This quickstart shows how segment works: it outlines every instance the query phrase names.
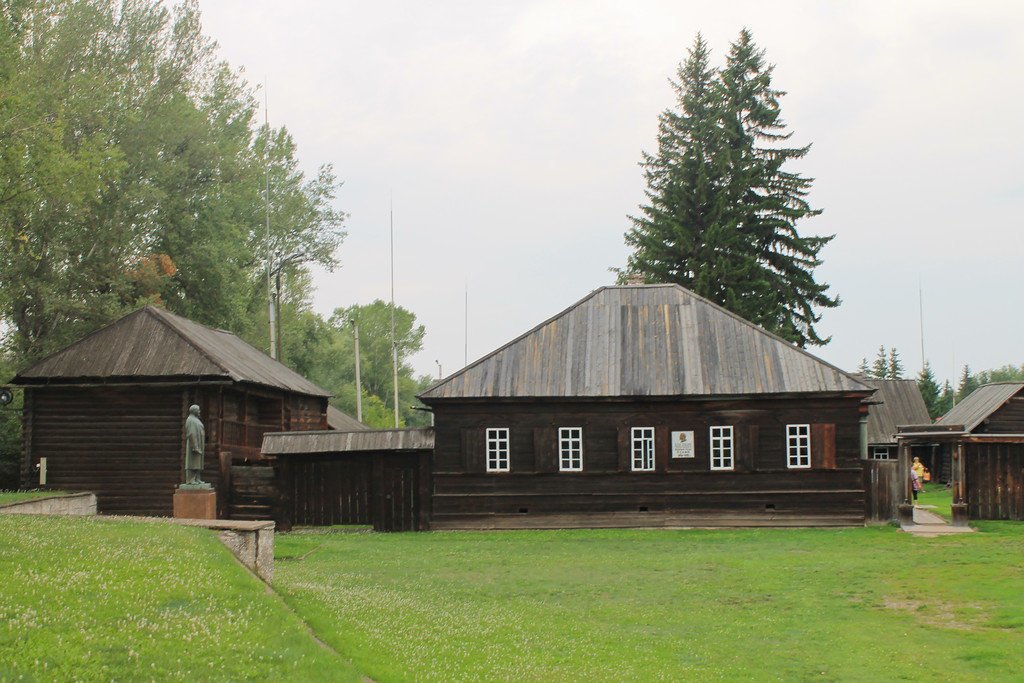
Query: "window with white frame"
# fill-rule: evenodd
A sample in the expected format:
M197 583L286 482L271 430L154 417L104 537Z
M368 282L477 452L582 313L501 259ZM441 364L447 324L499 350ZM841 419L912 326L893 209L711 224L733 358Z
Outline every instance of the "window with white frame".
M869 455L869 459L876 460L888 460L892 459L892 453L889 447L881 446L874 446Z
M655 441L654 434L655 430L651 427L634 427L631 431L631 469L634 471L653 471L655 462L654 451Z
M731 470L734 468L733 459L733 426L710 426L711 470Z
M582 427L561 427L559 431L559 471L578 472L583 470L582 433Z
M488 472L509 472L509 428L488 428L486 431L486 468Z
M787 425L787 466L790 468L810 468L811 464L810 441L810 430L808 424L794 424L792 425Z

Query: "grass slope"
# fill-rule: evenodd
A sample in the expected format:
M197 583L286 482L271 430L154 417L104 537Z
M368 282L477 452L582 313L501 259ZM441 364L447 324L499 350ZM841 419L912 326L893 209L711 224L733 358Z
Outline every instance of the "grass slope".
M359 680L351 664L317 645L299 621L265 586L242 568L209 530L169 525L14 515L0 517L0 669L0 680L332 680Z
M42 498L64 495L63 491L43 490L27 490L25 491L0 491L0 505L11 503L20 502Z
M985 681L1016 678L1024 668L1024 525L988 523L976 534L930 539L914 538L888 527L840 530L641 531L637 530L398 534L285 535L277 538L281 556L274 584L322 637L378 681L427 680L841 680L845 681L924 680Z

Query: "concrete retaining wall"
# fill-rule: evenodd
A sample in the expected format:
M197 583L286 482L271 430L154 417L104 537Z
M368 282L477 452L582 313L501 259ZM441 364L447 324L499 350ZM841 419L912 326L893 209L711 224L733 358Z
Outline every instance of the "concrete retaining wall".
M173 519L166 521L189 526L199 526L217 531L219 539L243 564L268 584L272 581L274 569L274 546L275 524L270 521L199 520Z
M0 505L0 514L24 514L78 516L93 515L97 514L97 500L94 493L79 493L77 494L59 495L9 503Z

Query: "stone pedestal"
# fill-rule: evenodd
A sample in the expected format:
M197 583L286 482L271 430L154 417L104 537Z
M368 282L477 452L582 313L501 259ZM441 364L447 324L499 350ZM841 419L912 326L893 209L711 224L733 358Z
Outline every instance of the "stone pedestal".
M216 494L212 487L207 486L199 488L193 485L181 485L175 491L173 498L173 518L212 520L216 518Z
M955 503L951 505L952 519L952 526L959 527L968 527L968 518L967 505L963 503Z

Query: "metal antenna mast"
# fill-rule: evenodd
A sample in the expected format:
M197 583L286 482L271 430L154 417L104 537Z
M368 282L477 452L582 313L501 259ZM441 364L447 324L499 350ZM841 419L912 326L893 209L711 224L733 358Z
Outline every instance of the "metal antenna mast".
M922 370L924 369L926 362L923 320L923 286L920 276L919 279L919 304L920 326L921 357L922 359Z
M391 332L393 364L394 419L394 425L396 429L399 427L399 397L398 374L398 349L396 335L395 310L394 279L394 235L393 212L393 200L390 207L390 227L391 249Z

